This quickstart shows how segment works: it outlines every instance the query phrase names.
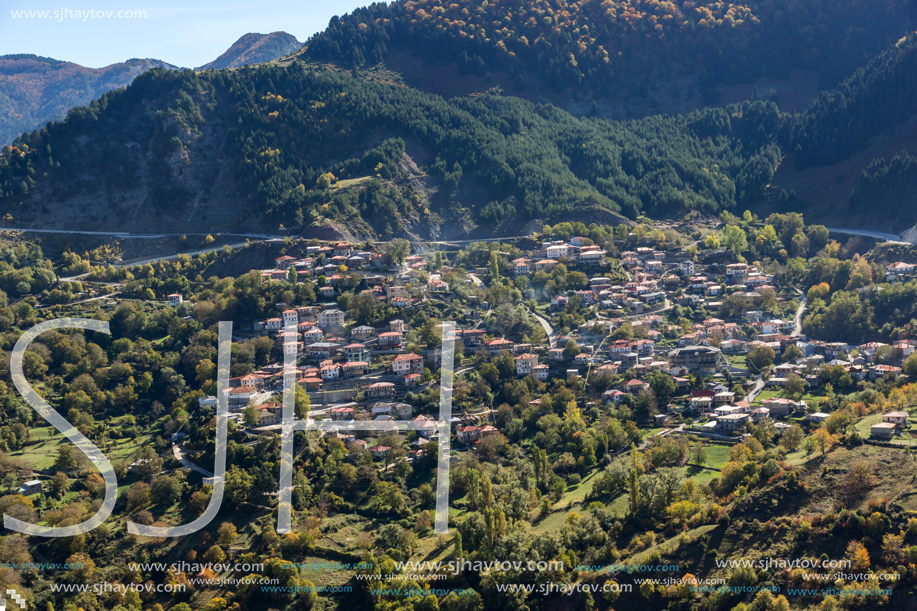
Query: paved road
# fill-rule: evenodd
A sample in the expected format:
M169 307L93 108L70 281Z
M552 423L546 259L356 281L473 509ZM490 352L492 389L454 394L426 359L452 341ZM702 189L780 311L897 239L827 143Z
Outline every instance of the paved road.
M795 328L791 335L795 337L800 336L802 331L802 317L807 304L807 298L803 295L796 313L795 322ZM745 398L746 402L751 403L755 400L756 396L762 391L766 384L759 372L755 384ZM802 291L797 290L802 296Z
M619 317L614 318L623 318L626 320L643 318L649 316L661 314L672 309L674 305L667 297L663 303L661 308L657 309L649 309L645 308L641 313L629 314ZM599 311L595 313L598 319L609 320L612 318L605 315Z
M80 274L74 276L66 277L58 277L59 282L73 282L79 280L81 280L86 277L90 275L90 271L86 273Z
M213 477L214 474L198 466L187 459L183 450L179 444L173 444L172 448L174 457L179 460L184 467L202 474L206 477Z
M802 319L807 303L807 297L801 293L797 288L797 292L802 296L795 317L795 326L794 330L791 334L793 337L800 336L802 332Z
M839 233L853 235L858 235L880 239L892 242L903 243L908 243L902 241L900 235L896 234L870 230L855 229L831 227L827 227L828 230L833 233Z
M70 302L64 305L70 306L99 300L113 298L119 295L121 291L85 299ZM36 309L42 309L52 307L50 303L36 306Z
M114 268L120 268L144 265L155 262L162 261L175 260L182 254L190 256L194 256L204 253L222 250L223 245L219 246L168 255L157 256L145 258L129 260L118 264L114 264ZM246 242L241 242L227 245L233 248L238 248L244 246ZM268 242L281 241L278 237L264 240Z
M759 374L754 385L748 394L745 398L745 402L752 403L756 397L766 385L760 374Z
M114 232L46 229L16 228L6 228L0 227L0 231L18 231L36 233L68 234L108 236L119 238L158 239L170 237L219 235L234 236L271 242L282 241L286 236L281 236L262 234L247 234L225 233L212 234L202 233L171 234L167 233L157 234L135 234L127 232ZM141 258L130 260L117 264L113 264L115 268L121 268L142 265L160 261L175 260L181 254L192 256L220 250L225 246L221 245L201 249L168 255ZM63 281L71 281L80 279L88 274L83 274L61 279ZM236 243L228 244L231 248L238 248L245 245L245 241Z
M673 304L667 297L663 303L663 307L657 310L649 309L645 307L642 313L636 314L625 315L624 319L640 318L648 316L657 315L665 312L673 308Z
M551 348L555 347L555 334L553 329L549 322L546 319L530 309L526 308L538 321L544 330L549 340L549 345Z
M511 240L528 238L532 237L529 234L524 236L505 236L489 238L484 238L461 240L435 241L423 240L411 241L413 243L444 245L469 244L483 242L498 242L506 240Z
M649 435L641 441L641 443L637 445L637 450L642 450L647 447L651 439L658 436L665 437L672 433L684 431L684 423L675 428L668 428L651 435ZM630 444L627 444L623 447L611 453L613 457L631 451Z
M281 236L265 234L235 233L225 233L219 232L214 234L202 233L169 233L147 234L138 234L127 232L116 232L94 231L62 229L45 229L14 227L0 227L0 231L12 231L38 233L50 233L106 236L124 238L147 239L159 239L169 237L180 237L181 235L192 236L223 235L259 239L283 239L290 236Z

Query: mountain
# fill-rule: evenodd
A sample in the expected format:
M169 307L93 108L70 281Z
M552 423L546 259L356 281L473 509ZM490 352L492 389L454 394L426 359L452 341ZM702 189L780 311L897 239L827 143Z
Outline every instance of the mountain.
M30 131L43 125L48 121L62 118L70 108L85 105L108 91L127 86L138 75L153 68L177 69L177 67L155 59L133 59L98 69L88 68L73 63L32 55L0 55L0 143L7 144L25 131Z
M783 143L787 154L776 171L772 184L779 193L774 202L778 208L798 208L807 210L807 217L837 226L860 226L899 232L913 227L917 218L912 203L917 192L917 161L910 153L917 154L917 109L912 102L917 94L917 50L914 45L914 35L902 39L858 70L832 91L822 93L802 115L795 119L789 138Z
M196 69L199 70L229 68L236 68L248 65L268 62L292 53L302 47L302 43L293 36L285 32L278 31L270 34L248 33L235 42L229 49L213 61Z
M179 67L154 59L133 59L98 69L87 68L74 63L32 55L21 54L0 56L0 144L8 144L25 131L30 131L42 126L49 121L62 119L71 108L86 105L106 92L127 86L140 74L157 67L178 70ZM244 35L219 57L198 69L231 68L275 60L298 49L302 46L293 36L284 32L275 32L267 35L251 33Z
M0 210L25 223L43 222L71 228L96 226L103 220L110 227L173 231L204 222L216 229L339 226L364 235L488 235L517 232L530 221L565 216L575 209L581 217L617 224L621 216L676 214L689 208L717 212L760 194L780 157L776 141L782 120L774 103L760 101L679 116L657 116L627 123L573 116L557 108L497 94L448 100L406 87L396 87L297 62L288 67L270 64L238 71L178 72L155 70L138 77L130 88L110 93L86 108L74 109L64 123L19 141L0 158Z
M182 71L153 70L137 78L129 89L110 92L87 107L74 109L64 122L22 137L0 155L0 212L25 225L95 229L102 220L112 229L184 232L189 225L223 230L276 232L279 227L308 235L470 237L528 234L532 227L576 216L585 222L616 224L624 217L671 217L690 212L797 210L832 225L851 223L855 208L870 209L862 193L878 182L894 202L909 198L913 163L906 151L895 157L916 119L913 103L917 41L913 35L898 39L831 91L823 92L804 113L782 111L769 94L726 105L623 121L608 120L594 103L590 112L571 112L561 105L510 95L500 86L446 98L411 83L385 63L396 45L413 45L382 19L367 20L416 5L371 6L354 28L343 27L355 17L333 19L329 29L288 60L234 70ZM843 15L829 19L804 3L793 14L804 23L843 28L864 6L857 0L850 0ZM753 5L760 16L748 39L769 44L789 27L775 15L767 21L767 2ZM347 54L331 44L342 39L358 50L376 36L390 41L373 47L383 61L346 66ZM726 42L726 31L703 32L683 30L675 47L656 55ZM551 61L550 32L537 29L532 42L544 52L525 61ZM603 86L583 82L573 91L600 99ZM463 37L440 29L443 44L462 49ZM914 224L908 208L896 210L895 227ZM863 14L863 31L874 31L884 19ZM886 222L865 214L857 221L870 228ZM598 30L599 17L568 25ZM837 162L850 164L846 175L831 175ZM827 38L811 33L813 55ZM426 18L411 26L422 42ZM847 45L867 41L848 31ZM618 72L607 74L608 82L626 78ZM816 176L809 183L793 172ZM745 32L737 20L733 37Z
M626 0L556 0L483 2L460 0L446 4L435 0L405 0L388 4L379 2L332 20L327 29L310 38L301 53L314 61L334 62L348 69L379 64L404 75L405 83L447 95L457 89L457 81L467 81L469 89L482 86L477 77L520 95L534 95L581 114L590 110L589 100L596 100L599 110L610 116L653 113L661 110L682 112L715 102L725 93L721 88L769 76L788 80L796 70L807 72L806 80L829 88L915 26L917 5L907 0L834 0L816 1L780 0L746 0L742 2Z

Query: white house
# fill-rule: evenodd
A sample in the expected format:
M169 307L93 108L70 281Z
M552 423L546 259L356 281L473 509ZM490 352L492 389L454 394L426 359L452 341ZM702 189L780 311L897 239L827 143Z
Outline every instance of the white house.
M204 397L199 397L199 407L205 410L214 409L218 406L218 401L217 397L213 396L208 396Z
M282 314L283 323L284 327L292 325L298 325L299 320L298 313L293 309L287 309Z
M531 260L524 258L520 258L513 261L513 271L515 275L526 275L531 273Z
M25 482L19 489L19 494L24 495L29 495L43 492L42 491L42 482L39 480L31 480Z
M584 249L579 253L579 260L584 263L591 264L599 264L604 263L605 259L606 251L596 247Z
M323 329L330 327L342 327L344 324L344 312L333 307L332 309L324 310L318 314L318 326Z
M769 419L769 415L770 409L761 407L763 408L758 408L752 411L751 414L752 421L756 424L762 421Z
M870 430L870 435L878 438L891 439L894 435L897 428L896 424L889 422L882 422L871 425Z
M903 426L907 425L908 417L908 413L904 412L888 412L890 413L883 414L882 421L886 423L892 423L896 425Z
M722 416L717 419L718 428L725 431L736 431L742 429L749 420L749 415L744 413L736 413Z
M559 259L568 256L569 252L569 246L565 244L557 244L546 247L546 257L550 259Z
M228 399L228 406L230 410L245 407L253 399L258 395L258 391L254 387L248 386L240 386L235 388L231 388L226 391Z
M890 264L886 267L887 271L887 277L890 279L913 274L916 268L915 264L900 262Z
M805 419L807 421L819 423L823 422L829 418L829 414L821 412L815 412L817 413L806 414Z
M538 365L538 356L530 353L526 353L520 355L515 358L517 373L517 375L522 376L531 374L534 367Z
M618 389L609 389L602 394L606 401L613 401L618 404L628 394Z

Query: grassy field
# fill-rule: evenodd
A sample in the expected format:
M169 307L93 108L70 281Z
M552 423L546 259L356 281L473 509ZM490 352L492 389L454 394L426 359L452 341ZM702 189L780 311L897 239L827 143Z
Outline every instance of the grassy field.
M765 389L758 394L756 398L755 403L759 403L765 400L779 397L782 395L782 391L773 389Z
M584 504L586 498L592 491L595 482L601 470L597 469L588 474L576 487L567 491L559 502L553 507L556 509L569 509L576 505L580 505Z
M805 449L801 447L793 452L787 454L784 461L791 465L798 465L804 463L812 457L817 455L817 453L807 454Z
M308 580L317 586L340 585L344 584L351 579L355 572L351 570L342 568L338 569L330 568L325 568L334 565L335 561L313 556L305 556L301 562L305 567L300 570L300 574L301 578Z
M568 516L573 511L560 511L551 514L533 527L532 532L537 533L555 532L560 531L566 522ZM582 514L581 510L576 512L577 513Z
M871 433L870 430L871 425L882 421L882 414L877 413L865 417L855 424L856 429L864 439L869 438Z
M705 466L720 470L730 459L730 452L731 446L715 444L705 444L707 459Z
M652 552L665 546L670 549L677 546L677 541L680 534L661 542L642 551L632 556L631 560L633 564L644 564L649 558ZM695 529L688 531L686 536L699 536L707 533L717 528L717 524L710 524L701 526Z
M613 502L608 506L620 515L624 515L628 508L629 503L629 499L628 494L624 493L615 498Z
M57 448L62 442L70 442L52 427L44 427L31 430L32 440L41 440L37 443L25 446L22 450L10 452L10 456L23 459L35 468L43 470L50 468L53 464L57 455ZM51 432L56 433L52 439Z
M869 500L898 498L904 493L912 492L911 477L902 475L912 473L915 466L914 454L904 449L865 444L851 447L837 446L823 457L817 450L812 456L815 467L809 467L803 478L808 488L808 503L799 510L799 515L813 515L827 508L834 507L839 500L843 500L846 506L852 510L868 505ZM843 482L851 464L858 459L867 459L875 465L875 478L873 484L864 492L855 496L845 493Z
M575 512L581 515L587 512L585 507L590 503L585 500L592 491L595 483L603 469L596 469L591 472L575 487L568 489L557 503L552 505L553 513L543 520L535 525L535 532L546 532L562 528L568 515ZM619 509L622 514L626 508L627 496L623 495L624 503ZM613 508L623 498L618 496L612 503Z
M905 510L911 513L917 513L917 493L911 493L913 494L908 494L899 499L896 503Z
M325 547L347 551L356 551L362 534L372 531L372 521L355 514L340 514L324 519L323 528L328 527L323 537L318 540L317 544Z
M341 180L334 184L333 187L335 190L342 189L360 184L370 180L374 177L366 176L349 179Z
M697 485L701 485L719 477L718 471L707 469L702 469L695 467L687 467L684 479L693 481Z
M52 427L46 427L31 429L32 440L38 442L24 447L21 451L10 452L10 456L23 459L36 469L44 470L52 467L56 459L59 445L71 442ZM111 460L125 460L129 458L141 448L150 444L151 435L143 434L132 440L128 438L110 440L104 454Z

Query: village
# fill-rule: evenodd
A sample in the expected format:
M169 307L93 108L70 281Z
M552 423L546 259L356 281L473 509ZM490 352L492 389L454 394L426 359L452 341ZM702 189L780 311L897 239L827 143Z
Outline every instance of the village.
M469 295L465 301L473 304L451 335L465 358L474 357L477 364L511 356L518 378L529 377L543 384L558 380L590 390L579 400L584 404L636 405L641 393L653 393L652 427L661 433L675 430L712 441L737 443L764 422L777 436L795 424L811 431L830 416L819 408L831 390L831 375L846 374L850 383L903 377L901 365L915 351L917 340L856 345L807 339L800 327L807 299L751 264L731 261L724 251L664 250L644 246L622 251L614 258L586 237L573 237L568 240L545 240L503 262L503 271L519 286L526 287L534 275L571 270L585 278L585 286L540 298L533 313L545 331L538 341L487 332L485 323L494 310L481 296ZM248 333L272 338L278 351L296 350L295 382L308 394L311 405L309 418L345 421L361 420L430 422L407 455L413 461L426 443L438 437L431 414L416 414L405 395L437 387L441 355L439 344L408 344L413 310L432 300L447 303L458 281L482 289L498 267L450 268L437 254L407 255L398 263L388 254L343 241L308 246L306 257L279 256L273 268L260 271L263 282L300 282L307 278L318 284L317 297L328 304L278 308L277 316L257 321ZM274 433L280 430L283 366L277 363L231 380L226 391L231 419L242 425L246 408L258 416L247 423L253 432ZM500 432L494 417L496 410L483 406L454 415L449 424L460 447L471 447ZM333 301L346 290L389 305L403 314L380 324L356 324L351 314ZM893 411L869 426L870 437L890 441L908 430L908 413ZM585 323L565 334L555 334L551 322L570 309L590 312ZM916 266L896 262L887 266L888 282L912 278ZM369 447L352 433L338 434L346 442L357 442L381 460L391 448L379 445ZM676 324L685 307L711 315L688 325ZM760 309L735 310L736 299L752 308L760 303L785 315L781 319ZM218 402L215 396L200 399L201 408L213 409ZM169 295L170 301L181 302L181 295ZM798 304L789 312L784 304Z

